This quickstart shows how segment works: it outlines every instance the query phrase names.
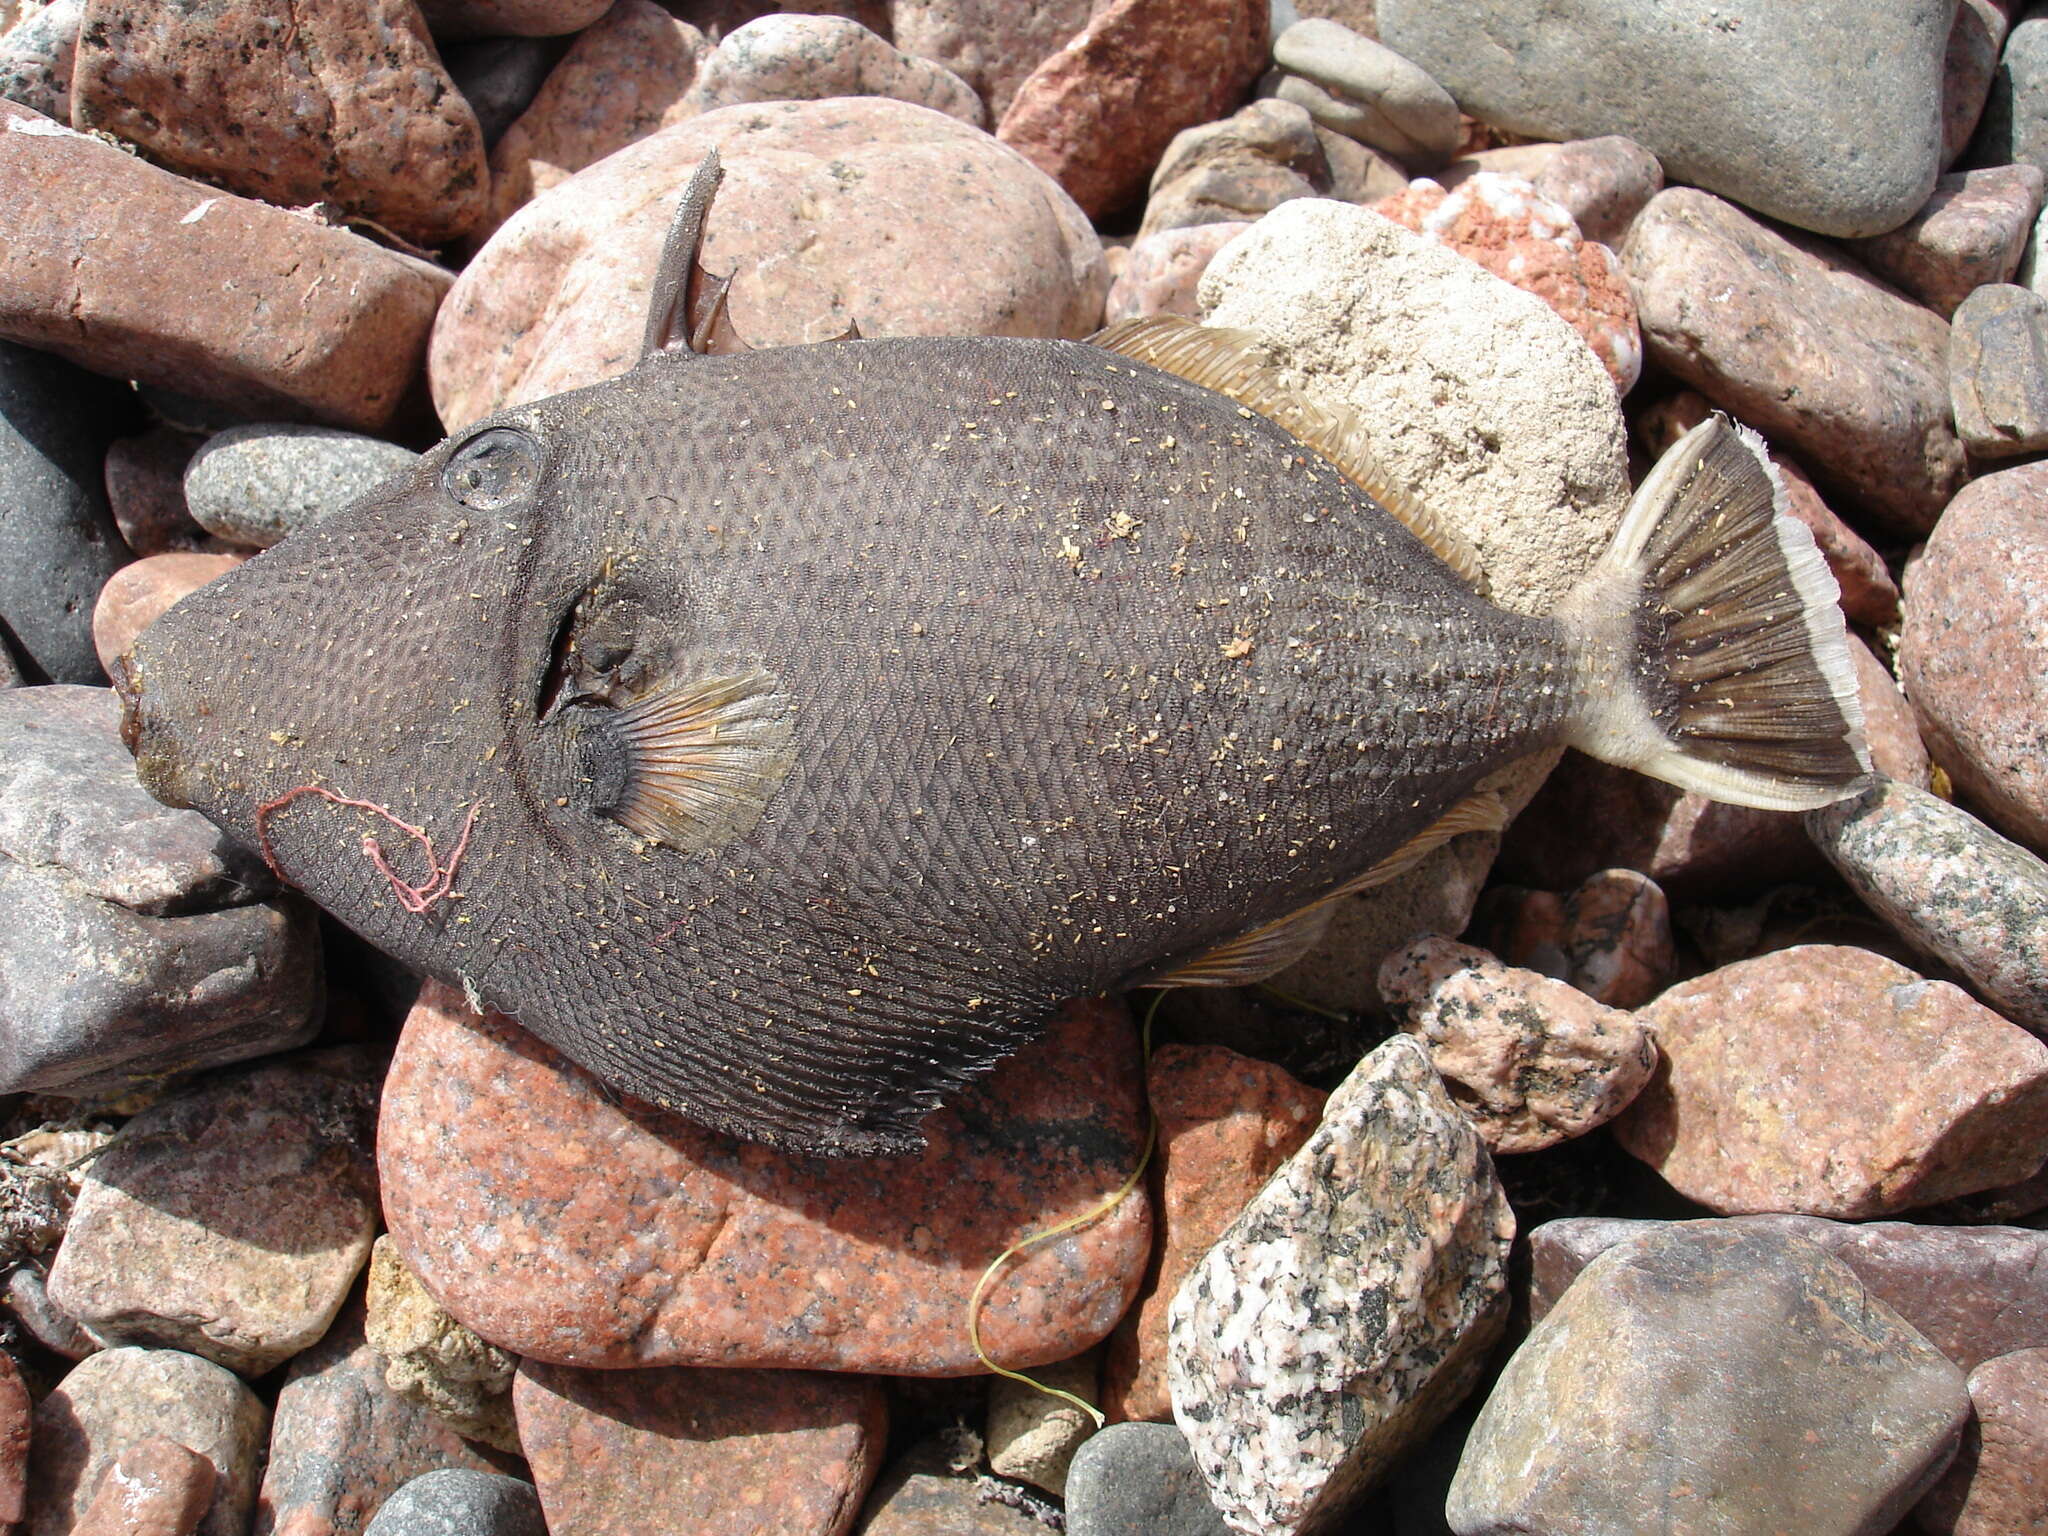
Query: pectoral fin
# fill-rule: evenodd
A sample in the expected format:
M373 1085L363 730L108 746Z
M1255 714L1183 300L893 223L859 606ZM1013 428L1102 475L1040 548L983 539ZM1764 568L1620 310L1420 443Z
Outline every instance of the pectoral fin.
M794 764L792 708L771 674L756 668L737 674L675 678L619 709L599 712L599 728L607 734L613 771L603 812L643 838L687 853L720 846L753 830Z

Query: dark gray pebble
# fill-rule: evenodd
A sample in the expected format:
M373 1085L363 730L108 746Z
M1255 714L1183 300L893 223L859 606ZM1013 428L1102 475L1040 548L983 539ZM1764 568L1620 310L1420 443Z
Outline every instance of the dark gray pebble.
M1229 1528L1210 1500L1181 1429L1171 1424L1129 1422L1110 1426L1083 1443L1069 1470L1066 1498L1068 1536L1229 1536Z
M283 424L247 424L215 434L195 454L185 474L185 497L190 514L201 526L231 543L260 549L271 547L293 532L339 513L392 477L407 472L419 456L410 450L375 438L329 428Z
M508 1475L447 1468L409 1480L385 1503L365 1529L364 1536L547 1536L539 1500L533 1486Z

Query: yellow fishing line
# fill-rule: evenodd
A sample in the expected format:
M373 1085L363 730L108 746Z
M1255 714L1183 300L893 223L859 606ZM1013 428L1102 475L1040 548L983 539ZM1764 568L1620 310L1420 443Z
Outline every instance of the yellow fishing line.
M1071 1392L1048 1386L1027 1375L996 1364L985 1351L980 1336L979 1313L987 1291L1007 1263L1030 1248L1110 1214L1132 1193L1148 1167L1157 1139L1158 1121L1147 1092L1147 1125L1142 1151L1132 1171L1114 1193L1098 1206L1036 1234L1021 1239L999 1254L984 1270L967 1303L967 1325L970 1342L978 1360L990 1372L1025 1385L1084 1411L1099 1430L1107 1421L1099 1409ZM1152 1023L1168 988L1158 989L1144 1017L1141 1033L1141 1077L1150 1060Z

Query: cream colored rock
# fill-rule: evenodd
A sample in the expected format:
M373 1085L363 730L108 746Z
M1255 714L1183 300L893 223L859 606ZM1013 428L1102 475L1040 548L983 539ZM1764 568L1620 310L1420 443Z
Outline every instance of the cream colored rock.
M997 1475L1034 1485L1058 1497L1065 1497L1068 1470L1077 1451L1095 1430L1092 1419L1083 1409L1030 1385L999 1377L991 1383L986 1426L986 1445L990 1467ZM1076 1358L1032 1371L1034 1380L1092 1403L1098 1402L1099 1352L1092 1350Z
M510 1396L517 1357L482 1340L439 1305L405 1265L388 1235L378 1236L371 1253L367 1283L365 1338L384 1361L385 1384L401 1397L423 1405L459 1433L514 1454L520 1451Z
M1078 208L1048 177L980 130L930 109L880 97L731 107L678 124L608 157L530 204L504 226L462 274L437 320L428 365L435 403L451 432L491 411L619 375L637 361L660 246L682 187L708 149L719 148L727 176L707 222L703 262L712 271L735 274L730 310L739 335L755 347L826 340L857 324L863 336L963 334L1083 336L1098 326L1108 279L1099 240Z

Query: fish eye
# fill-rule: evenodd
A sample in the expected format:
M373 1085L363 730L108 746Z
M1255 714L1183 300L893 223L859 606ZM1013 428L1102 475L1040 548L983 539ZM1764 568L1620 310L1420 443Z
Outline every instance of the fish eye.
M528 434L508 427L493 427L477 435L450 457L441 473L442 485L447 494L462 506L477 511L494 511L524 499L532 492L540 476L540 455L538 446Z

